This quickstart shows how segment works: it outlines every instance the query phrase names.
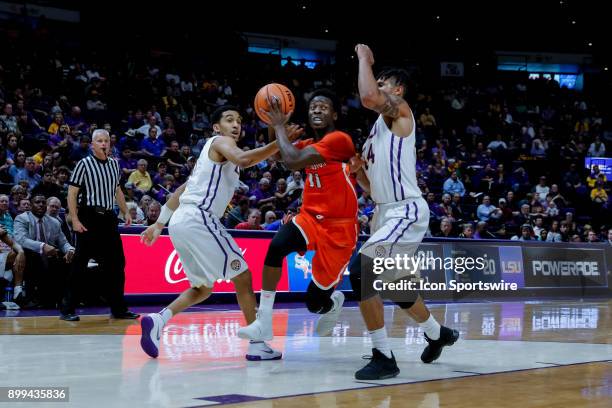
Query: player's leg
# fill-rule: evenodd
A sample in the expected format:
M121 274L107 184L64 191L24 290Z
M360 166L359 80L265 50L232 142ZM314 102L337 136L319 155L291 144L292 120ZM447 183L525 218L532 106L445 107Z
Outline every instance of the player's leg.
M313 279L308 286L306 297L306 304L309 311L321 315L318 320L314 331L320 336L328 336L332 333L341 313L345 297L341 291L337 291L333 286L327 289L320 288Z
M163 328L173 316L183 311L189 307L202 302L208 298L212 292L212 288L204 286L190 288L181 293L178 298L174 300L171 304L157 313L148 314L141 319L141 324L142 334L140 343L143 351L151 357L156 358L159 354L159 342Z
M275 296L276 288L281 276L283 259L290 253L298 251L305 251L307 246L306 242L300 230L292 221L282 226L270 243L264 263L262 283L262 290L260 296L260 302L258 312L255 321L239 330L238 336L245 339L256 340L271 340L273 336L272 327L272 315Z
M227 256L211 256L220 252L227 253L227 248L219 246L220 239L210 231L202 227L202 223L198 219L200 211L195 208L180 208L176 211L171 220L169 228L170 237L182 263L184 271L192 287L183 292L169 305L159 312L146 315L141 320L142 335L141 340L141 346L148 355L154 358L159 355L159 340L163 328L172 317L188 308L205 300L211 295L215 280L220 277L218 271L226 271L228 262Z
M248 269L231 279L236 291L237 299L242 312L248 325L254 322L256 318L257 301L252 288L252 274ZM277 360L282 357L282 353L274 350L267 345L263 340L250 340L246 357L247 360L255 361L266 360Z
M355 373L355 378L361 380L378 380L396 377L400 372L388 340L384 319L384 305L382 299L369 282L373 281L372 258L357 254L352 260L349 266L351 286L359 301L359 308L372 341L372 359L368 364ZM369 272L364 274L364 270Z
M459 331L443 326L438 323L425 304L422 297L420 295L414 303L408 302L396 302L396 304L418 323L423 330L425 338L428 344L421 355L421 360L425 363L430 363L439 358L444 347L453 345L459 339Z

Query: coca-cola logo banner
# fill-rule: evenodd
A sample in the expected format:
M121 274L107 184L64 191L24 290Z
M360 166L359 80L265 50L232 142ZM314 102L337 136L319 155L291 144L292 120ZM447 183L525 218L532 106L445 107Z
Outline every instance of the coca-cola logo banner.
M132 234L122 234L122 238L126 260L126 273L125 294L152 294L179 293L190 287L184 272L180 259L168 235L160 236L157 242L150 248L140 243L140 236ZM252 273L254 290L259 291L261 287L263 263L270 242L270 238L235 238L236 242L241 249L247 263ZM234 292L233 283L225 281L218 281L214 288L214 292ZM284 263L284 272L278 287L279 291L289 291L286 267ZM203 241L202 245L209 245Z

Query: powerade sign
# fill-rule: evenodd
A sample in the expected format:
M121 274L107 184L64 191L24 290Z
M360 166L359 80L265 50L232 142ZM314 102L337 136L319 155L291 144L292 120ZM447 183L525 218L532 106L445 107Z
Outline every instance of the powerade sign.
M604 249L578 248L565 247L561 248L527 246L522 248L525 268L525 286L529 288L574 287L607 287L607 269Z

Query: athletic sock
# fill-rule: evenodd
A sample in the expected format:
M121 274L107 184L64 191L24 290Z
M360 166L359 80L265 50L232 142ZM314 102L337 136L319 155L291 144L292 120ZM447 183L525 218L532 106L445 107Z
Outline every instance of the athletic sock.
M165 308L159 312L163 320L164 324L164 325L173 317L173 313L170 309L166 308Z
M377 349L382 353L388 358L392 357L391 351L388 340L387 335L386 329L384 326L381 328L373 331L369 331L372 341L373 347Z
M440 337L440 330L441 326L435 319L431 313L430 314L429 318L424 322L418 324L424 331L427 336L432 340L438 340Z
M271 317L273 309L274 302L275 296L276 291L270 291L262 290L260 298L259 311L261 315L269 316Z

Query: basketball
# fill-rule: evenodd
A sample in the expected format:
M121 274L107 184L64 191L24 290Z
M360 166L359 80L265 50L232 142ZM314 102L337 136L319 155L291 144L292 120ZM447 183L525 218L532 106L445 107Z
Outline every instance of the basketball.
M286 114L294 110L295 108L295 97L289 88L281 84L275 83L264 85L256 94L254 102L254 108L257 114L262 121L268 124L270 123L265 114L261 113L261 109L268 111L270 110L268 100L274 97L279 98L281 105L282 111Z

